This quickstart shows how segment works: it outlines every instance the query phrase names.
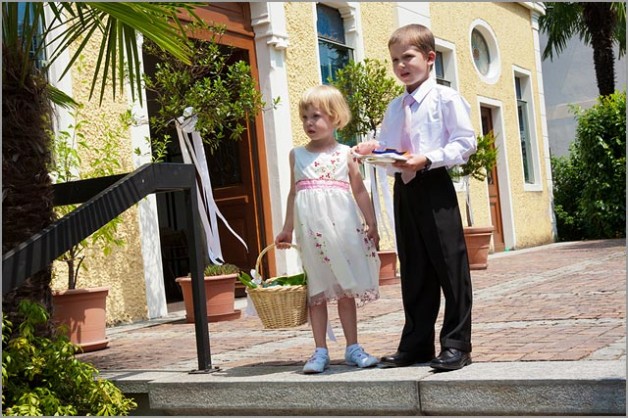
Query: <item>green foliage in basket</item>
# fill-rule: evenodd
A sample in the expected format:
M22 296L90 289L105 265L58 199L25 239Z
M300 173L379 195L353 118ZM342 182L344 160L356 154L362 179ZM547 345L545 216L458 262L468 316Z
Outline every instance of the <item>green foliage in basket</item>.
M244 285L249 288L256 288L258 287L256 283L254 283L252 278L250 275L243 271L241 271L238 276L239 281Z
M278 286L284 286L293 285L291 286L306 285L306 275L304 272L299 274L287 276L280 276L272 279L264 283L264 287Z
M280 276L267 281L263 282L262 287L265 288L275 286L294 286L305 285L307 281L307 277L305 272L293 275ZM245 272L241 271L239 274L238 278L246 287L251 288L257 288L258 286L253 280L251 276Z

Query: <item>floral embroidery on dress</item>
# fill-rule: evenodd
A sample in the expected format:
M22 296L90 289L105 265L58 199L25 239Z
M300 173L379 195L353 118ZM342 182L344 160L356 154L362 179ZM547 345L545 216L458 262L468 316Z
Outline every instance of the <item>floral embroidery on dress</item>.
M315 244L315 247L318 251L321 258L325 263L329 264L330 260L326 253L326 244L324 239L322 233L318 232L308 229L308 233L310 237L312 237Z
M378 289L369 289L359 294L354 292L338 291L334 296L326 295L325 293L321 293L310 298L309 297L308 303L313 306L318 305L324 303L333 302L343 298L352 298L356 299L356 307L362 307L367 303L375 301L380 298L380 294Z
M329 160L329 164L322 164L318 161L313 162L314 170L319 179L332 179L343 160L341 158L337 158L341 155L340 151L335 150L331 155L331 159Z

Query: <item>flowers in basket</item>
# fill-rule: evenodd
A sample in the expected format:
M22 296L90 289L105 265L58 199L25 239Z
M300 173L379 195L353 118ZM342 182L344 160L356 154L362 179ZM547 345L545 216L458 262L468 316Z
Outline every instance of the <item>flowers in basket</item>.
M307 280L305 272L292 275L288 275L280 276L263 281L262 281L261 277L255 270L251 270L251 275L250 275L243 271L240 272L238 278L240 282L244 284L248 288L252 288L252 289L260 287L265 288L276 286L297 286L306 284Z

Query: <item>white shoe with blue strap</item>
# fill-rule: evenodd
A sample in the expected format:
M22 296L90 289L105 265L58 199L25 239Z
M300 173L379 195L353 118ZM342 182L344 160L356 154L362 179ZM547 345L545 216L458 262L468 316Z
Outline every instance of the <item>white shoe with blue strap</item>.
M310 357L306 363L303 368L303 373L308 374L322 373L326 369L329 367L330 362L330 358L327 349L323 348L316 348L314 354Z
M347 347L345 353L345 358L346 364L352 366L356 366L361 368L365 368L375 366L379 361L378 359L371 355L365 352L363 348L358 344L354 344Z

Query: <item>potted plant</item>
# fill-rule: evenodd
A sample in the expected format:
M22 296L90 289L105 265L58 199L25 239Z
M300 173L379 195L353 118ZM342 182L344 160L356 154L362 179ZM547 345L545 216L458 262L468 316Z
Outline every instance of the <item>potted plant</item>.
M107 348L108 342L106 335L106 300L109 287L78 288L80 272L86 269L85 258L90 249L99 248L108 256L115 247L124 245L124 241L117 234L117 229L122 220L119 216L107 224L86 239L80 242L57 259L65 264L67 271L67 288L53 291L53 320L61 325L67 332L71 342L77 345L85 352ZM121 114L118 129L114 128L105 130L101 138L101 147L95 147L88 144L84 135L84 130L88 122L80 118L81 105L78 105L74 113L75 124L53 136L55 153L50 169L50 173L57 183L67 182L82 179L112 175L120 166L119 162L118 141L122 134L122 130L129 126L130 117L129 113ZM76 204L55 208L56 216L61 217L76 209ZM82 155L91 154L92 158L87 169L81 172ZM60 266L54 268L56 278L62 274Z
M392 100L403 92L403 87L396 83L395 79L387 74L385 62L374 59L366 59L362 62L350 61L345 67L337 71L334 79L328 81L342 92L347 101L352 114L352 118L348 125L338 132L342 141L352 143L359 140L376 138L378 128L382 121L388 105ZM381 261L380 274L380 285L392 284L398 282L397 271L397 255L395 250L380 250L378 252ZM371 178L372 200L374 207L379 207L379 202L375 202L378 170L374 167L370 167ZM391 216L392 208L388 208L389 216ZM380 218L379 224L384 225ZM380 175L386 175L380 171Z
M236 319L240 318L241 310L234 310L235 298L235 286L240 270L238 267L232 264L225 263L221 265L213 264L207 265L204 270L204 279L206 303L207 317L208 322L216 322ZM182 291L186 313L186 322L193 323L195 319L193 301L191 277L180 277L176 279Z
M490 132L486 134L477 136L477 151L470 156L466 164L454 169L452 175L455 177L462 177L465 190L465 210L467 225L464 229L464 234L470 266L471 270L486 269L488 265L488 253L490 246L491 237L494 230L494 226L474 226L470 190L470 177L483 182L496 163L497 155L497 150L494 144L495 140L494 133Z

